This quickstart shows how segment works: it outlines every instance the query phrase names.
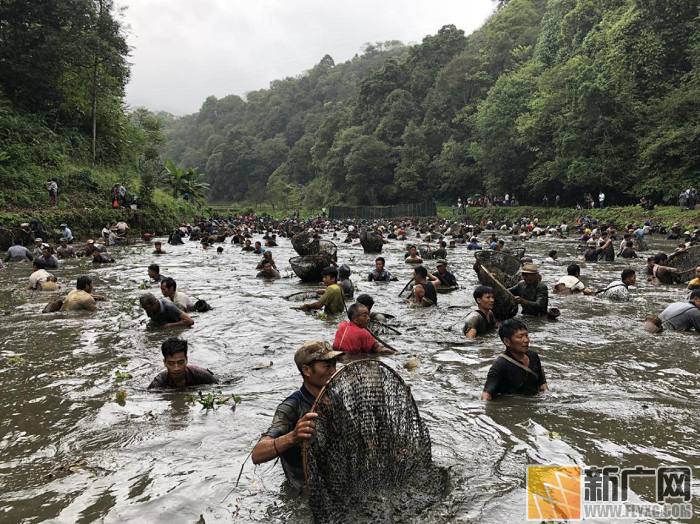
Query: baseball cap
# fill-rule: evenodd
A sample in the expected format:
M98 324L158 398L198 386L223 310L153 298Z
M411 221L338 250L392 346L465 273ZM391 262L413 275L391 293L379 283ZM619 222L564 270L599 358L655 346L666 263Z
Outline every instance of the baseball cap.
M443 265L447 265L447 264L446 260L442 259L438 259L436 262L437 267L438 266Z
M96 242L92 239L90 239L86 242L89 244L93 244Z
M39 237L37 237L36 239L35 237L35 242L42 243L43 241L43 239Z
M331 345L326 341L315 340L306 342L300 347L296 351L294 359L299 371L304 366L315 360L329 360L334 359L343 354L341 351L333 351Z

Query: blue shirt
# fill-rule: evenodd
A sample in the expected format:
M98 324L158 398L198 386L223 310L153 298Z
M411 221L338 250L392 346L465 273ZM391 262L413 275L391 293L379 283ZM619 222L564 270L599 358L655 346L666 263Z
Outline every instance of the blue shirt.
M69 242L73 240L72 231L67 227L62 230L61 235L64 238Z

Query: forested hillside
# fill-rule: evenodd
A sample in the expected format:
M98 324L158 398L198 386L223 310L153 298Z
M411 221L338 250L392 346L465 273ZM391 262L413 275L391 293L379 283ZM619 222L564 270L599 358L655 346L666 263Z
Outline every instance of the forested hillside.
M302 76L273 82L269 89L249 93L246 97L207 98L200 112L183 118L163 118L169 140L165 154L181 165L205 171L212 186L212 200L269 202L282 206L346 203L385 204L434 198L452 201L459 195L516 193L522 203L541 202L543 195L561 195L566 205L581 201L583 193L606 192L608 203L631 203L644 196L671 201L687 185L698 185L700 169L700 25L696 0L502 0L491 18L480 29L468 36L454 26L446 26L417 45L405 48L394 43L372 48L347 63L335 65L329 55Z
M31 217L39 217L52 227L60 221L71 221L76 228L87 229L117 216L111 209L109 194L112 184L126 182L130 194L139 195L145 207L147 223L163 224L176 219L174 209L181 215L189 212L185 204L173 204L172 198L155 189L164 170L159 149L164 141L160 121L143 109L129 113L124 102L124 89L129 77L128 49L123 28L112 0L17 0L0 2L0 225L10 227ZM50 210L45 184L52 177L58 182L58 207ZM154 197L158 203L158 213L151 204Z

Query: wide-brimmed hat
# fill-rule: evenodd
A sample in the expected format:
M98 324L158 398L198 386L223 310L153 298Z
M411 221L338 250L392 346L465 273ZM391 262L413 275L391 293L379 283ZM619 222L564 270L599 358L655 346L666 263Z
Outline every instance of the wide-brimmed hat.
M334 359L343 354L341 351L333 351L329 342L317 340L306 342L300 347L296 351L294 359L299 371L305 365L307 365L315 360L329 360Z
M344 278L350 277L351 271L350 267L346 264L342 264L338 269L338 275Z
M525 263L522 268L521 271L522 274L535 274L539 273L538 267L535 264L531 263Z

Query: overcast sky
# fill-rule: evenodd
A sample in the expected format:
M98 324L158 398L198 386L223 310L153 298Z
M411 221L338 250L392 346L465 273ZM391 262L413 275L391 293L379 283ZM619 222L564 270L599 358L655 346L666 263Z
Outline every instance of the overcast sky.
M454 24L468 34L480 26L494 9L493 0L354 0L348 1L310 0L116 0L118 6L126 7L123 21L130 25L129 43L132 48L131 80L127 88L127 101L131 107L144 106L152 110L164 110L180 115L198 111L207 96L243 95L247 92L268 87L271 80L298 75L312 67L327 53L338 63L353 57L365 42L399 40L405 43L419 43L427 34L435 34L443 25Z

